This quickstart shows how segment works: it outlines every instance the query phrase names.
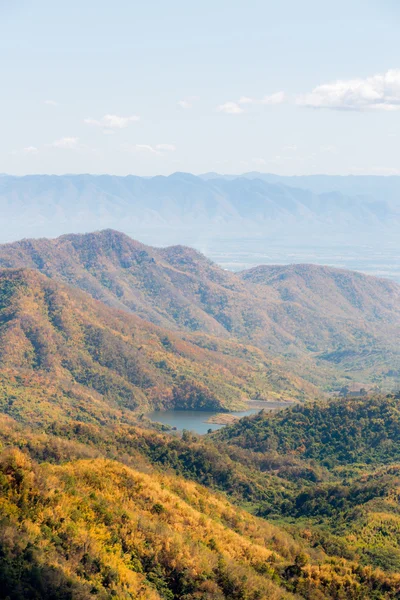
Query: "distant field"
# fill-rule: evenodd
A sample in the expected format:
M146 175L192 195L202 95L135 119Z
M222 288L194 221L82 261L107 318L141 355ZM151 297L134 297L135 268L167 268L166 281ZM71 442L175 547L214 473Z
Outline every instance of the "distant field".
M391 279L400 282L400 249L389 243L381 248L370 246L328 246L324 245L308 246L292 246L266 240L252 239L244 239L236 241L227 240L216 243L211 242L207 249L202 249L205 254L215 262L227 269L237 271L262 264L310 263L359 271L367 274Z

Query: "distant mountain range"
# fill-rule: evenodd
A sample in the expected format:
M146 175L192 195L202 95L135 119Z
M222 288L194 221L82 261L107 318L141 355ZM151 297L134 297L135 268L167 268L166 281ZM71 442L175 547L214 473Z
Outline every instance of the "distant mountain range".
M122 309L164 328L189 336L188 342L234 355L232 348L221 349L217 340L234 341L258 347L271 360L279 359L285 372L291 371L297 376L326 389L334 389L350 380L395 384L400 376L400 354L398 344L400 332L400 286L391 281L344 270L312 265L262 266L238 273L226 271L195 250L182 246L174 246L160 249L144 245L117 231L107 230L83 235L66 235L54 240L26 240L0 246L0 267L6 269L34 269L62 283L77 287L116 309ZM297 388L292 382L283 384L282 389ZM305 390L304 381L297 386ZM270 389L280 389L275 385Z
M145 178L133 176L121 177L106 175L68 175L62 176L36 175L20 177L6 176L0 177L0 241L6 242L25 237L55 236L72 231L82 232L111 227L153 244L190 243L199 247L216 238L236 239L289 236L293 239L310 240L310 235L321 241L325 236L349 240L360 239L372 233L378 238L393 236L396 240L400 219L400 178L329 177L325 176L287 178L251 172L241 177L212 174L197 176L185 173L176 173L168 177Z
M363 176L350 175L346 176L328 175L318 175L284 176L273 174L257 172L248 172L239 176L251 180L258 179L271 184L280 184L295 188L308 190L316 194L323 194L335 192L350 196L365 196L396 205L400 205L400 176L395 175L391 176ZM199 176L208 181L216 179L234 180L238 178L238 175L224 175L216 173L207 173Z

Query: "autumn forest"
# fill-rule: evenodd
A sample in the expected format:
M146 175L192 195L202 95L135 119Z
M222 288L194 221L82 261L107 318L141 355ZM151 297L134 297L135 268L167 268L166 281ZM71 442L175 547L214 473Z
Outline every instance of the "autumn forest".
M396 390L396 374L399 368L400 289L395 283L342 270L314 266L264 267L237 273L225 271L194 250L185 247L151 248L113 230L93 234L19 242L0 246L0 597L9 600L164 599L168 600L355 599L395 599L400 595L400 397ZM146 417L150 410L213 410L222 414L246 409L250 402L259 403L255 413L205 435L174 429ZM282 410L268 411L270 401L280 401ZM352 396L360 381L364 391Z

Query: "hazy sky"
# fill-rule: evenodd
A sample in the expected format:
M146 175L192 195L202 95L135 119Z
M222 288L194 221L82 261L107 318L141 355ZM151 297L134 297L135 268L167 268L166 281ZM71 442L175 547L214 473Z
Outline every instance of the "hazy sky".
M136 2L129 0L0 0L0 172L17 174L82 172L149 175L176 171L236 173L253 170L284 174L323 173L340 174L400 174L400 12L398 0L246 0L203 0L197 3L180 0Z

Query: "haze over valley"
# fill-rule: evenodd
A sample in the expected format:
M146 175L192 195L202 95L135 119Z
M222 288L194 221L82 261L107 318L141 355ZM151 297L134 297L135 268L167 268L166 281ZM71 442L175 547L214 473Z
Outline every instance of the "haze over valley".
M315 263L352 269L400 281L399 264L400 248L398 234L400 222L400 177L282 177L254 173L231 177L214 174L195 176L185 173L176 173L168 177L151 178L79 175L53 176L0 177L0 241L7 242L26 237L52 237L71 232L87 232L111 227L151 245L160 246L179 243L193 246L226 268L237 270L260 264Z

